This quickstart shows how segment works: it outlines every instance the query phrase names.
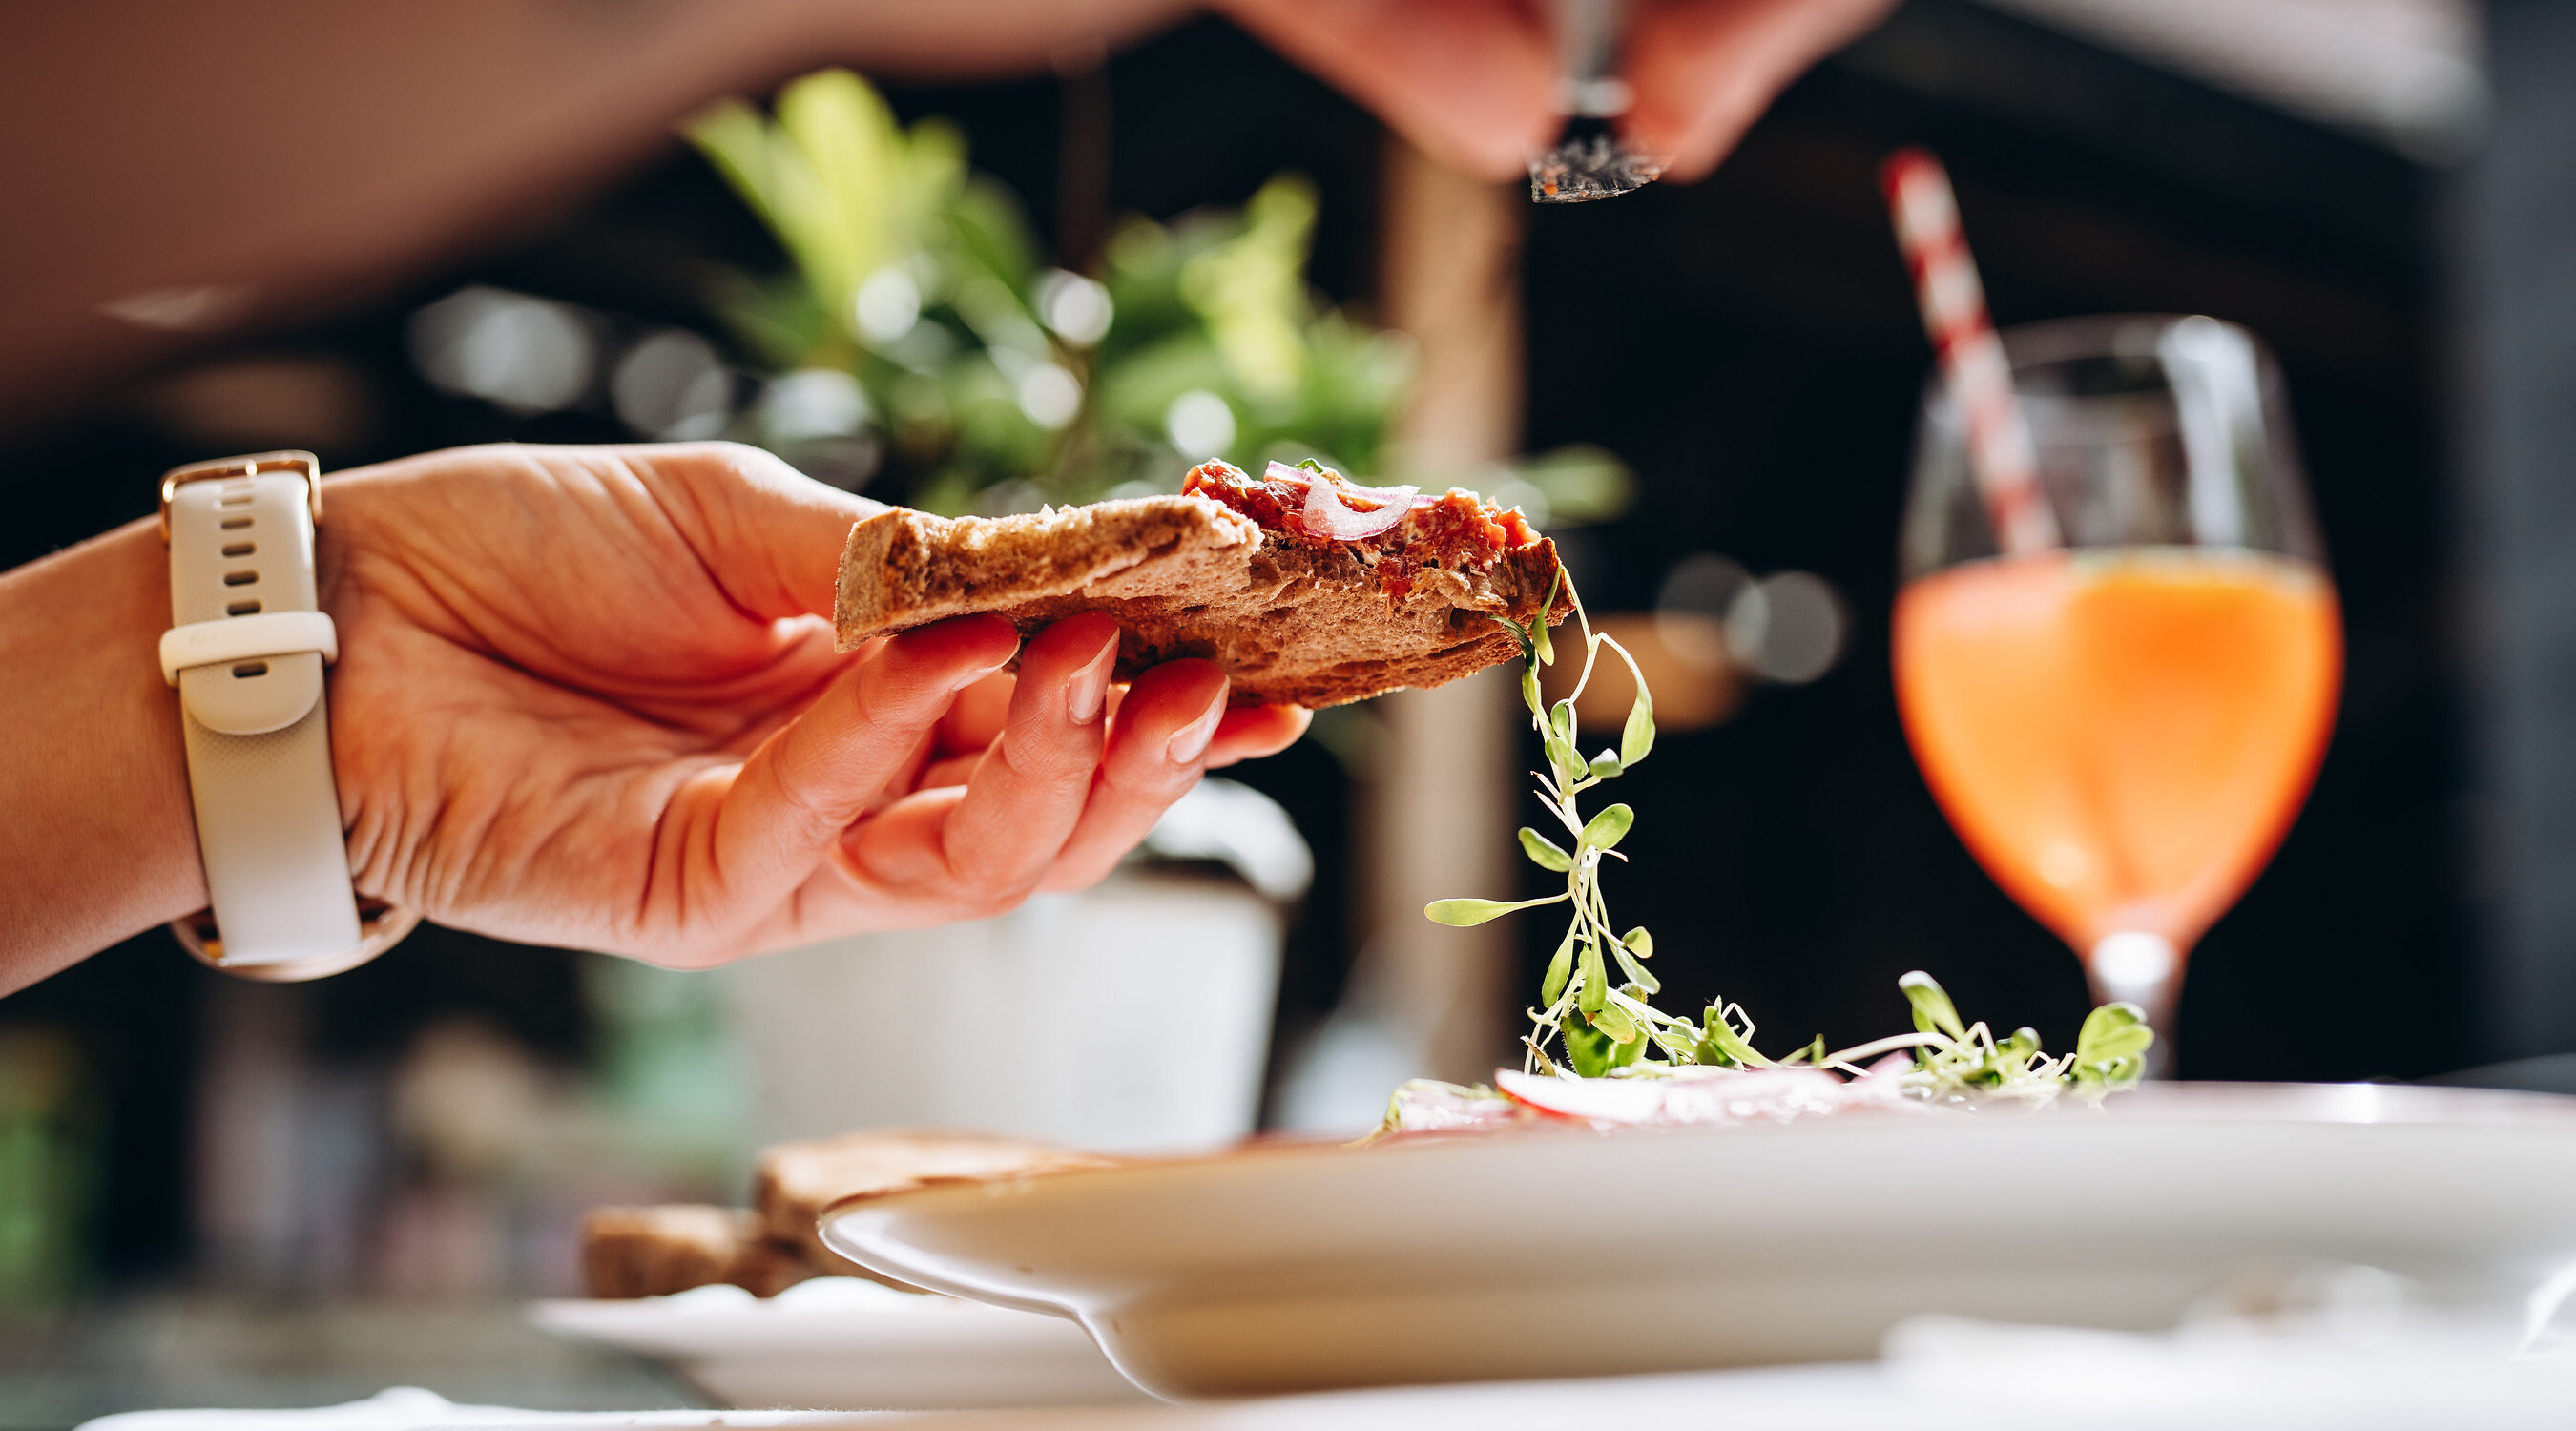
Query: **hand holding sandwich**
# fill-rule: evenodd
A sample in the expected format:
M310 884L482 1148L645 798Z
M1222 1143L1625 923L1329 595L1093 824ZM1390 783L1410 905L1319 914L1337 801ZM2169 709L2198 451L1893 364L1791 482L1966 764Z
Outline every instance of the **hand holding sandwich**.
M703 446L604 449L486 448L441 452L353 472L325 483L321 600L339 624L342 658L331 679L334 764L357 887L463 929L698 966L852 931L916 926L999 913L1039 889L1080 887L1101 877L1205 768L1283 748L1304 729L1303 711L1226 707L1226 678L1206 662L1171 661L1111 690L1117 628L1099 615L1058 621L1025 647L999 617L960 617L838 656L828 619L843 538L873 504L822 486L750 448ZM204 903L172 699L153 663L153 639L168 620L164 557L147 521L0 578L0 600L34 618L0 632L0 655L59 678L0 691L0 722L58 757L45 767L0 761L0 856L15 873L0 891L0 991Z

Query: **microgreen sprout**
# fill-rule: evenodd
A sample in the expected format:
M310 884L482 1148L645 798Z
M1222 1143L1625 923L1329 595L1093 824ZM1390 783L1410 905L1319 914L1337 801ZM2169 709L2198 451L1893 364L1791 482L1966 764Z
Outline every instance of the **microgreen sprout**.
M1433 901L1424 912L1435 922L1467 928L1520 909L1568 905L1568 924L1547 966L1524 1042L1524 1071L1592 1077L1655 1077L1683 1068L1817 1068L1860 1077L1871 1061L1910 1052L1913 1067L1902 1075L1907 1094L1933 1101L2004 1099L2043 1104L2068 1090L2089 1103L2139 1082L2154 1035L2136 1005L2116 1002L2091 1011L2072 1054L2048 1056L2034 1030L2020 1028L1999 1040L1985 1023L1965 1024L1941 985L1919 970L1898 981L1911 1007L1914 1031L1832 1051L1820 1035L1784 1058L1766 1057L1753 1046L1754 1022L1739 1005L1713 1000L1697 1020L1665 1013L1651 1002L1662 986L1647 966L1656 946L1647 928L1614 929L1601 891L1600 872L1636 823L1631 806L1613 803L1586 817L1578 798L1635 767L1653 751L1656 733L1651 696L1635 657L1613 637L1592 628L1580 598L1560 572L1538 614L1526 623L1506 621L1520 642L1524 665L1520 691L1544 750L1546 769L1533 772L1538 794L1566 843L1527 826L1518 830L1518 844L1535 865L1566 880L1562 892L1519 901L1461 898ZM1627 666L1637 688L1617 748L1582 754L1577 706L1606 647ZM1584 650L1572 693L1550 704L1543 696L1540 675L1558 659L1546 618L1561 592L1570 599Z

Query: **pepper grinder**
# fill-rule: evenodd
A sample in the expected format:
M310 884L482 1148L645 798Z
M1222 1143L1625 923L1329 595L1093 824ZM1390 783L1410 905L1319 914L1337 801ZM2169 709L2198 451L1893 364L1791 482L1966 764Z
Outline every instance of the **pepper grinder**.
M1531 196L1536 203L1586 202L1624 194L1656 180L1662 165L1624 144L1611 122L1630 107L1631 89L1616 73L1623 31L1623 0L1555 0L1553 11L1559 49L1559 105L1568 118L1555 145L1529 161Z

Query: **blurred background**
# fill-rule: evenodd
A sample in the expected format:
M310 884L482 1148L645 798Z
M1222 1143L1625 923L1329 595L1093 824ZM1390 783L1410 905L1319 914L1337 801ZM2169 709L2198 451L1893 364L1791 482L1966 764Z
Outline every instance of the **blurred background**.
M150 290L99 305L116 342L26 382L0 410L1 566L150 512L166 466L263 447L311 447L334 469L454 444L727 437L768 446L828 483L954 513L1167 489L1197 457L1324 456L1365 479L1472 484L1522 504L1555 536L1589 603L1644 650L1664 729L1612 897L1654 932L1667 987L1745 1004L1769 1045L1857 1041L1897 1026L1900 972L1932 970L1970 1015L2068 1044L2088 1002L2079 964L1980 871L1940 814L1906 749L1887 669L1898 521L1928 350L1873 174L1892 147L1927 143L1948 163L1999 323L2111 312L2205 313L2245 325L2279 354L2348 628L2344 705L2314 794L2271 866L2193 956L2179 1024L2181 1068L2197 1079L2408 1079L2576 1050L2576 772L2567 749L2576 411L2559 392L2576 329L2564 154L2576 135L2576 19L2539 0L1917 0L1791 88L1709 181L1560 209L1438 170L1350 102L1217 18L1063 59L1053 74L966 86L828 71L855 58L810 45L604 182L567 188L439 244L434 262L270 311L216 287ZM705 977L427 928L374 965L312 986L259 987L210 974L155 931L0 1002L0 1425L57 1425L122 1405L358 1395L400 1379L530 1405L666 1404L685 1390L520 1333L514 1299L574 1290L573 1218L600 1201L739 1200L759 1141L870 1121L974 1121L1113 1146L1166 1146L1251 1128L1360 1129L1403 1076L1476 1077L1506 1058L1552 931L1423 924L1425 898L1506 890L1531 742L1508 684L1484 680L1323 714L1310 741L1247 768L1103 893L946 935L862 942ZM859 997L863 968L945 969L934 995L1018 1010L1044 947L1096 962L1181 955L1224 965L1220 1035L1198 1059L1236 1069L1198 1106L1133 1075L1043 1109L956 1089ZM778 177L819 152L831 204L800 204ZM604 46L648 11L588 7Z

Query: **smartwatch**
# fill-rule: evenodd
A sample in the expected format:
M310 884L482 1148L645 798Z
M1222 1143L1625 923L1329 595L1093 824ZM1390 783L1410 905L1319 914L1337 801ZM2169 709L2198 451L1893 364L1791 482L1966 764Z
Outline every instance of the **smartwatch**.
M228 973L270 982L316 978L363 964L410 932L420 916L376 902L363 911L353 891L332 765L323 667L338 657L336 626L317 600L315 540L321 513L318 461L309 453L292 450L174 468L161 482L161 530L169 551L173 627L160 639L160 667L179 697L195 825L210 898L210 909L171 924L190 954Z

